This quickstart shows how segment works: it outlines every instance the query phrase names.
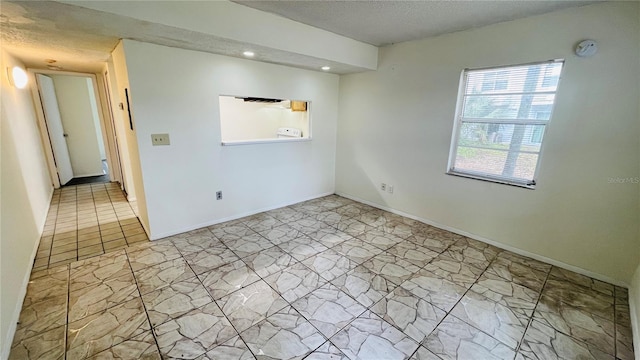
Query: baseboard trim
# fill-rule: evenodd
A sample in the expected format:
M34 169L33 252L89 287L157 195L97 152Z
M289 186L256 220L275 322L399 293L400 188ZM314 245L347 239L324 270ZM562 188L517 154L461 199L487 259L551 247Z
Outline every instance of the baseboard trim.
M250 211L211 221L198 224L180 229L176 231L158 234L154 234L150 239L152 241L160 240L167 237L198 229L205 227L214 225L228 221L230 221L268 211L306 201L334 194L334 192L328 192L297 200L293 202L281 203L276 205Z
M629 291L630 300L629 298L630 308L630 313L632 329L633 341L634 347L634 351L636 359L640 360L640 310L636 306L636 301L633 301L632 296L640 296L640 289L634 289L635 291Z
M12 318L13 320L8 330L7 334L2 351L0 355L1 359L6 360L9 356L14 336L17 329L17 325L24 301L26 295L27 289L37 252L44 229L48 213L48 209L41 222L40 228L38 230L39 235L37 241L35 241L30 258L29 268L23 279L19 299L21 299L14 310ZM48 202L50 205L54 191L54 187L52 185L48 198Z
M520 255L525 256L568 270L602 281L625 288L629 288L629 284L594 272L553 259L534 253L524 250L490 239L439 223L429 219L423 218L398 210L350 195L342 192L336 192L336 194L389 212L410 218L424 223L433 226L476 240L495 246L499 248L513 252Z

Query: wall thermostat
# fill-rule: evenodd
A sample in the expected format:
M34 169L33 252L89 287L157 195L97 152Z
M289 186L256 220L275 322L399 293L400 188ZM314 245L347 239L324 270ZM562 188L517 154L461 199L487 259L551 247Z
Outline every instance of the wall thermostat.
M576 47L575 52L577 56L582 57L590 57L594 55L597 51L597 43L593 40L584 40L579 43Z

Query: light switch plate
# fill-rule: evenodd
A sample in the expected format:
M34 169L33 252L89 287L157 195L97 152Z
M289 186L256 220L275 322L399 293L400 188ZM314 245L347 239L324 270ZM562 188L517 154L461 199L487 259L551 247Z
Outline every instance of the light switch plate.
M151 137L153 146L164 145L170 145L170 143L169 134L152 134Z

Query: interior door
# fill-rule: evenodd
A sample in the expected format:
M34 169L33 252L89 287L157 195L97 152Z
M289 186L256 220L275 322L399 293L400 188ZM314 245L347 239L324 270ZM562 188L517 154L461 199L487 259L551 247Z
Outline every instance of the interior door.
M73 178L73 172L72 168L64 131L60 114L56 95L52 78L41 74L37 74L37 78L40 89L40 93L48 131L52 147L54 153L55 161L61 186L67 183Z

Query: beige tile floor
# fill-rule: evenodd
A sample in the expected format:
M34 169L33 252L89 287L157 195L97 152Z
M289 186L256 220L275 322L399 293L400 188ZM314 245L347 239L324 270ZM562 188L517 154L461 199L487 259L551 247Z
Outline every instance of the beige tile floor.
M55 190L52 198L43 233L35 260L34 267L35 271L66 264L122 248L128 245L148 240L146 235L136 215L137 210L134 204L129 203L117 183L100 183L65 187Z
M137 244L107 254L33 272L10 355L10 359L175 359L519 359L633 359L627 290L359 203L333 195L152 242Z

